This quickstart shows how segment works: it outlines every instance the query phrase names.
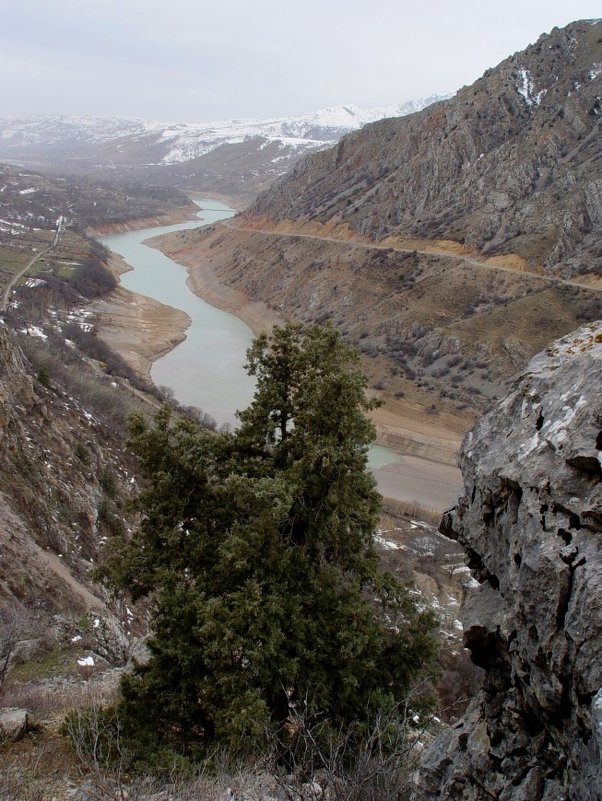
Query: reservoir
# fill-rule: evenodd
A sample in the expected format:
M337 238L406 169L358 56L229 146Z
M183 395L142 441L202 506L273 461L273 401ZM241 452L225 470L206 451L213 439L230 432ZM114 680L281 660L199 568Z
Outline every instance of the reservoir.
M156 227L100 237L100 241L109 249L121 255L132 269L121 276L121 284L131 291L151 297L187 313L191 321L184 341L152 365L151 376L155 385L168 387L180 403L200 408L220 424L236 424L235 412L248 406L253 397L254 381L243 369L246 350L253 340L253 333L245 323L233 315L212 306L191 292L186 283L186 269L155 249L143 244L144 240L155 236L193 228L232 216L235 212L227 206L214 200L196 198L195 202L201 209L197 215L198 219L170 226Z
M156 385L168 387L180 403L202 409L220 425L237 425L236 410L247 408L253 397L254 381L244 370L245 354L253 338L253 332L245 323L232 314L210 305L190 291L186 283L187 273L185 268L155 249L143 244L149 238L216 222L234 215L236 211L212 199L192 198L200 208L196 220L169 226L159 226L100 237L99 241L109 249L122 256L132 269L120 276L121 285L133 292L148 296L186 312L191 321L184 341L154 363L151 369L151 377ZM383 495L406 502L414 502L442 511L454 502L460 487L459 472L456 468L413 456L403 456L385 447L375 445L370 448L369 463Z

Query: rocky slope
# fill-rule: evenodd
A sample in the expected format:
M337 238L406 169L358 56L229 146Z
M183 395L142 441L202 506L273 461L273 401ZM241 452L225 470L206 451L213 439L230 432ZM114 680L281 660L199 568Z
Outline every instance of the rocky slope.
M284 314L308 320L332 319L371 359L366 363L375 384L390 401L400 393L417 398L426 410L467 408L478 413L502 392L506 380L548 343L602 314L602 193L602 166L600 97L602 93L602 22L583 21L553 32L488 72L472 86L461 89L455 97L409 116L374 123L342 139L335 148L305 157L243 214L228 224L175 241L168 252L196 270L207 264L220 280Z
M330 108L294 117L259 120L231 120L193 124L182 123L172 124L133 119L60 116L39 116L0 118L0 158L58 170L81 171L134 175L165 186L178 186L235 198L237 203L246 203L277 177L284 174L303 154L330 146L346 134L376 120L415 112L442 98L433 96L387 107L370 109L350 105Z
M464 719L430 748L417 775L414 799L443 799L519 801L596 801L602 790L602 606L600 592L602 577L602 492L601 488L602 410L599 391L602 381L602 323L581 328L532 360L523 375L515 381L508 395L466 436L461 456L466 492L444 522L443 531L463 545L469 566L482 586L464 611L465 640L475 663L487 671L483 689Z
M249 212L277 219L310 217L325 222L335 220L377 240L392 234L428 239L452 239L489 254L519 253L530 264L563 275L601 271L599 232L602 221L602 155L600 151L602 112L602 21L581 21L552 32L483 75L476 83L459 91L454 98L407 117L379 122L343 139L335 148L305 159L269 193L262 196Z
M0 608L15 598L24 602L28 608L44 616L69 613L74 619L86 609L106 609L106 597L89 576L106 536L127 517L120 504L129 493L135 464L124 448L125 416L135 403L128 391L107 377L103 379L73 354L53 357L38 337L21 338L29 353L28 359L5 326L0 325L0 553Z

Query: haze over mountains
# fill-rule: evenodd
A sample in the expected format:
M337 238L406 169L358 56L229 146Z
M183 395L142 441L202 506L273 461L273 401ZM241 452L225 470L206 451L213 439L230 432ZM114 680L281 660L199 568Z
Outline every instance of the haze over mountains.
M602 277L602 154L600 149L602 117L602 21L582 21L544 36L526 50L512 56L449 99L410 116L377 122L343 138L335 147L304 157L228 227L189 235L187 247L175 243L171 254L191 265L209 258L218 278L286 313L308 320L331 319L373 359L369 368L376 382L389 396L408 391L407 378L433 398L433 402L480 408L527 359L554 338L600 316Z
M375 120L414 113L439 100L440 95L376 109L361 108L353 105L334 107L299 116L264 120L232 120L194 124L169 124L135 119L56 116L35 116L0 118L0 160L17 161L27 165L66 171L94 170L109 173L125 173L151 181L231 195L244 203L288 169L303 154L333 145L345 134Z

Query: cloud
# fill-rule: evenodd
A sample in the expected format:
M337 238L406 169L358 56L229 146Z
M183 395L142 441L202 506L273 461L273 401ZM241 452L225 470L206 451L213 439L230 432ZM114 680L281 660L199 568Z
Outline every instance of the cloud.
M301 4L270 0L223 0L219 3L144 0L56 0L50 5L26 0L12 4L5 0L0 38L0 70L5 110L110 114L129 114L157 119L193 120L292 114L341 103L380 105L451 90L476 79L484 70L535 40L540 33L575 17L595 17L598 3L574 0L569 10L563 0L508 1L502 5L465 0L412 4L397 0L348 1L308 0Z

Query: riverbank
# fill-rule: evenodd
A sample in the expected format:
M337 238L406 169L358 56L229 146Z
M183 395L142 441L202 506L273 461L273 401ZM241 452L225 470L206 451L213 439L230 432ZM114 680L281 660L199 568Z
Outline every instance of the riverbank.
M191 320L186 313L148 297L134 293L122 287L118 287L105 298L93 302L90 308L95 317L97 335L127 362L130 367L146 380L151 381L150 371L154 362L184 340Z
M88 309L94 314L96 333L101 339L127 362L130 367L146 380L151 381L150 371L154 362L184 340L190 323L190 317L184 312L141 294L132 292L121 285L104 297L93 302ZM133 269L119 254L112 252L106 266L118 281L122 275Z
M401 453L429 460L434 463L449 466L452 472L445 474L441 479L459 492L461 485L460 471L456 467L456 455L469 422L453 415L441 412L436 415L410 398L399 401L392 398L385 398L385 405L373 413L373 420L377 429L377 441ZM202 241L191 248L176 236L167 234L146 240L145 244L158 249L167 256L188 269L188 287L203 300L237 316L249 325L255 334L270 330L275 325L282 324L286 319L262 302L255 301L243 292L222 283L210 263L211 253Z
M139 372L160 385L169 385L179 402L200 407L221 422L236 423L235 409L247 406L254 388L241 368L245 349L250 343L251 331L258 334L286 321L279 311L220 281L219 264L212 264L213 250L195 237L192 246L187 229L195 227L195 222L166 229L135 231L104 238L107 246L122 254L135 268L125 283L133 292L121 285L110 297L95 303L99 334ZM443 410L427 409L418 393L411 392L401 400L386 395L385 404L373 414L379 442L397 452L388 458L375 458L373 469L381 494L402 503L405 508L425 507L435 514L452 505L461 488L461 476L455 465L455 454L464 430L461 420ZM114 255L110 263L115 276L131 270L124 259ZM222 349L232 334L236 342L233 352ZM210 213L222 211L205 206L205 219L211 223ZM173 305L147 298L142 291ZM221 234L218 226L212 239ZM193 321L186 335L189 318ZM180 273L179 264L187 270Z
M190 221L198 211L198 206L191 202L190 205L180 207L166 214L150 218L142 218L130 220L120 223L109 223L92 228L87 229L86 234L94 238L102 236L130 231L140 230L148 228L172 225Z
M187 284L191 291L203 300L220 309L233 314L246 323L255 335L270 331L276 325L282 325L286 319L279 315L264 303L252 300L245 293L221 283L207 260L202 258L196 259L195 254L173 248L173 234L166 234L145 240L145 245L155 248L186 268L188 275Z

